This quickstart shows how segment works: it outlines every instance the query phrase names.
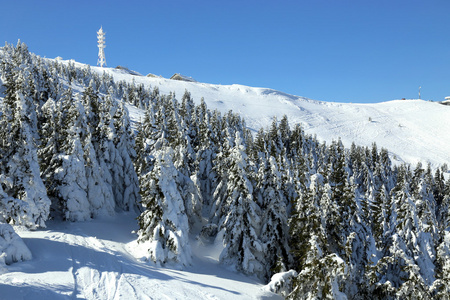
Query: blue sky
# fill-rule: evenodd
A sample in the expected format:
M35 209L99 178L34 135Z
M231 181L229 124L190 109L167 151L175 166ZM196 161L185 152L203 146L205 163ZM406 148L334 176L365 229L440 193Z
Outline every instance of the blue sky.
M251 0L207 1L110 1L60 0L1 1L2 15L0 19L0 40L15 44L19 38L36 54L51 58L58 56L93 65L97 63L96 31L102 26L106 33L106 59L109 68L121 65L145 74L151 73L169 78L174 72L190 76L201 82L224 84L236 83L252 86L273 88L285 92L318 100L344 102L378 102L404 98L417 98L420 85L423 99L439 101L450 94L450 0L339 0L255 1Z

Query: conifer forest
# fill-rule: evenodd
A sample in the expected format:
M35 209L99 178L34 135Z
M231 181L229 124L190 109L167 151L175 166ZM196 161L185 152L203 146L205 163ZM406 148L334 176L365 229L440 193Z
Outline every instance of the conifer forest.
M45 228L48 220L58 219L70 222L76 222L124 211L137 211L136 223L138 242L148 249L148 259L160 265L171 263L191 265L191 238L199 239L205 244L220 240L225 246L219 257L221 263L235 266L236 270L269 283L272 291L290 299L450 299L450 180L444 180L447 164L433 170L428 164L392 164L388 149L355 145L345 148L339 137L327 144L304 132L301 124L290 124L288 118L273 119L271 126L252 133L247 127L244 119L232 111L224 114L208 108L203 99L196 105L187 89L183 95L161 94L157 86L149 89L133 82L115 82L109 74L98 75L89 68L42 58L29 52L25 43L6 44L0 51L0 116L0 222L25 226L32 229ZM128 109L132 105L144 113L139 123L130 121Z

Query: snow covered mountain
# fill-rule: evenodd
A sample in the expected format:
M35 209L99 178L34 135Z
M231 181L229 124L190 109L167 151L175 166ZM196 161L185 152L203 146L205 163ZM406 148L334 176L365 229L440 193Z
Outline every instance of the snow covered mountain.
M450 106L444 106L439 103L420 100L395 100L387 102L370 104L340 103L317 101L276 91L271 89L250 87L236 84L230 85L221 85L173 80L157 77L132 76L111 68L91 68L100 74L106 72L114 77L116 81L124 81L142 84L146 87L158 87L162 94L168 94L173 91L177 97L181 97L185 90L189 91L198 105L202 96L210 109L216 109L223 113L231 110L241 115L246 121L247 126L256 132L260 127L267 128L271 123L274 116L280 120L284 114L288 117L290 124L300 123L308 134L316 134L319 139L328 143L340 137L345 147L350 147L353 141L356 145L371 147L372 143L376 142L378 147L384 147L390 152L392 161L411 163L414 167L417 162L430 163L434 168L445 163L450 163L450 134ZM130 116L137 121L140 115L136 112Z
M444 182L441 165L449 162L449 107L419 100L394 101L376 104L341 104L316 101L268 89L234 85L228 86L141 76L129 70L91 67L71 61L44 61L28 53L26 46L19 43L16 48L7 45L0 71L0 124L5 128L0 140L0 299L279 299L278 295L268 291L283 290L297 300L324 296L345 299L378 293L380 299L449 294L450 273L447 262L450 257L450 181ZM414 171L400 162L414 163L430 162L436 173L419 165ZM387 152L371 146L375 142L388 150L398 169L392 168ZM263 288L271 274L288 269L293 270L275 275L277 281ZM346 152L338 137L348 149L352 142L369 148L354 147ZM131 134L126 103L136 133ZM313 134L331 146L319 143ZM291 128L285 123L284 114L288 118ZM13 227L3 223L21 224Z

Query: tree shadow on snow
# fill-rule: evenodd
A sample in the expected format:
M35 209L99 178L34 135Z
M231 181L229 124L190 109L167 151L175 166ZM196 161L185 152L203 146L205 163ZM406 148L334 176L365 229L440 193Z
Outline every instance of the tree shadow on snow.
M90 245L86 246L70 244L65 242L38 238L23 238L23 240L32 252L33 258L29 261L14 264L8 267L9 272L4 275L14 277L14 272L19 272L18 277L20 277L20 273L33 274L40 274L44 275L35 281L30 280L26 285L7 285L3 283L2 276L0 276L0 299L9 299L3 297L3 289L13 296L15 290L23 289L23 295L33 295L34 291L39 297L31 297L31 299L64 299L68 297L57 293L69 290L72 294L72 299L81 292L74 278L73 286L55 286L51 287L52 282L45 282L46 277L50 276L47 272L66 272L66 276L75 278L78 272L85 267L102 273L115 272L117 278L126 274L141 276L149 279L153 279L165 281L176 280L203 287L225 291L234 294L240 294L239 292L193 280L186 275L178 272L174 269L153 266L149 263L134 261L132 257L126 256L120 252L115 252L110 249L97 249ZM230 272L225 270L226 277L232 280L245 280L246 276L239 277L239 275L227 274ZM208 272L199 272L197 268L188 267L185 272L204 274L208 274ZM222 277L222 275L211 273L210 275ZM65 275L56 274L52 276L63 276ZM10 299L21 299L13 297ZM29 299L25 296L23 299Z
M213 285L209 285L203 282L195 281L188 276L189 273L214 277L224 281L231 281L226 285L233 286L233 282L240 283L247 283L252 285L257 284L261 284L261 281L255 277L248 276L241 273L237 271L231 269L224 265L213 262L197 259L194 258L194 260L191 266L187 267L181 271L175 269L167 268L166 270L171 273L179 280L187 283L199 285L203 287L210 288L218 289L224 291L237 295L241 294L240 292L220 287Z
M11 273L20 267L20 272L29 273L62 272L68 271L74 273L80 268L85 267L96 270L100 273L109 272L125 273L145 276L162 280L172 280L170 276L158 272L157 268L131 261L128 257L124 257L122 253L110 251L108 252L89 246L76 245L52 240L35 238L23 238L23 240L30 250L33 256L32 260L13 265L8 269Z
M71 289L66 286L53 286L51 287L47 285L43 286L34 286L26 284L18 285L9 285L0 283L0 299L5 300L38 299L52 300L67 299L75 299L68 295L63 295L55 291L70 293Z
M252 284L262 284L261 280L254 276L246 275L234 269L228 265L224 264L214 261L209 261L201 259L194 259L194 263L188 270L189 272L206 275L209 275L229 280L237 281Z
M192 280L194 279L189 279L188 273L205 274L207 273L199 273L194 271L190 268L188 268L182 273L183 272L178 272L175 270L167 268L166 271L176 274L177 275L173 275L173 279L187 283L200 286L201 287L205 288L209 288L223 291L236 295L240 295L241 293L237 291L232 290L217 286L218 285L210 285L203 282ZM221 274L218 274L214 273L213 276L222 278ZM235 274L234 278L229 277L232 280L237 281L236 277L237 277Z

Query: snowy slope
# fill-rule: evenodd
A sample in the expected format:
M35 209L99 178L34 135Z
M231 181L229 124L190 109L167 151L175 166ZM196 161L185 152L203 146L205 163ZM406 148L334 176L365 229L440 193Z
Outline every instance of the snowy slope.
M148 87L158 87L162 94L168 94L173 91L180 100L185 90L189 91L196 102L200 103L202 96L210 109L217 109L222 112L230 110L241 114L245 119L249 127L255 131L262 127L267 128L275 115L279 120L284 114L288 116L290 124L301 123L307 133L316 134L320 140L330 142L340 137L346 147L350 147L353 141L356 145L369 146L375 141L379 148L383 147L388 149L394 161L410 163L414 165L419 161L431 163L433 167L450 162L450 106L444 106L438 103L419 100L400 100L371 104L336 103L316 101L301 97L290 95L270 89L249 87L240 85L220 85L172 80L158 77L133 76L111 69L102 69L94 67L92 69L100 73L105 71L112 75L116 81L125 80L130 82L134 80L137 84L143 84ZM131 113L132 118L138 116Z
M136 215L124 213L115 217L76 223L50 221L47 229L32 231L15 228L32 253L32 260L13 264L7 267L9 272L0 275L0 299L243 299L280 299L276 295L263 291L261 282L226 269L218 263L218 251L214 248L196 248L193 240L194 256L193 265L183 270L166 267L160 267L141 261L134 242L137 236L131 232L137 229ZM117 80L136 81L150 87L158 87L163 95L174 91L179 99L187 89L198 104L203 96L209 108L225 112L229 110L240 113L247 121L247 125L254 130L271 125L273 115L281 118L285 113L292 124L300 122L308 133L315 134L321 139L328 141L340 137L348 148L353 140L358 145L371 145L375 140L379 147L386 147L398 161L405 161L415 164L418 160L431 162L434 166L450 162L450 107L418 100L396 101L374 104L344 104L321 102L286 94L269 89L248 87L240 85L219 85L171 80L162 78L134 76L120 70L93 68L100 73L107 71ZM131 116L136 123L142 115L142 111L129 106Z
M72 223L68 222L48 222L48 229L36 231L22 230L16 227L17 232L32 251L33 259L29 261L18 263L8 266L8 273L0 275L0 300L30 299L195 299L281 299L276 295L262 290L262 285L258 280L250 278L229 270L219 264L214 249L204 250L199 257L194 257L193 265L183 270L158 267L131 255L135 251L133 242L137 236L131 232L137 228L136 216L129 213L122 213L113 218L101 219L85 222Z

